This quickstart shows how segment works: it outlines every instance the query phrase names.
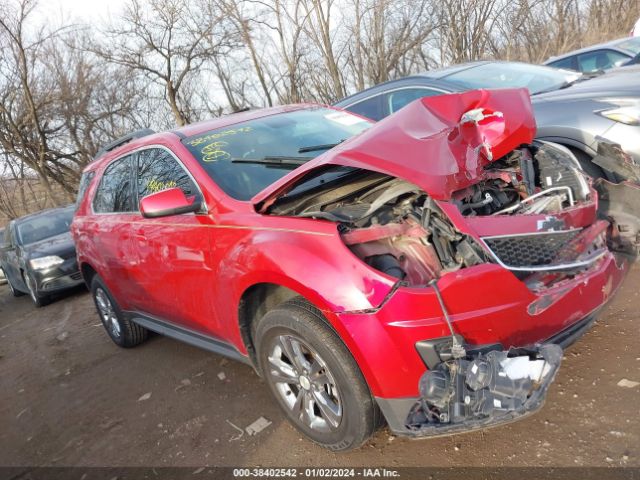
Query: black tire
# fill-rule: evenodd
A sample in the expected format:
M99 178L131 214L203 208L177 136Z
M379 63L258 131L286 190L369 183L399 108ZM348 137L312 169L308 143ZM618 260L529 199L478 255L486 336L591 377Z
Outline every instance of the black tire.
M130 348L138 345L146 340L148 336L148 330L133 322L126 317L102 280L98 275L95 275L91 282L91 293L99 316L105 329L109 336L116 345L125 348Z
M23 273L23 280L29 291L29 295L32 301L36 308L39 308L48 305L51 301L50 296L46 295L39 294L35 286L36 284L32 277L27 273Z
M381 414L355 361L341 340L327 324L320 311L300 297L285 302L269 312L255 325L253 337L260 371L285 414L294 426L314 442L333 451L344 451L359 447L370 437L381 423ZM307 352L308 365L317 358L315 364L324 366L315 375L304 368L297 370L295 361L287 361L283 340L298 342L298 350ZM325 415L321 409L316 394L330 399L333 407L339 406L341 415ZM288 381L298 377L297 385L276 381L275 372L283 373L273 362L289 366L290 374L284 378ZM313 412L313 421L306 411ZM330 426L329 418L337 424ZM324 377L323 381L310 380ZM295 405L308 405L307 409ZM325 425L315 425L323 420ZM298 372L302 372L301 376L297 377ZM311 399L308 403L304 398Z
M7 284L11 293L14 297L19 297L25 295L25 293L15 289L8 275L7 276L5 271L5 277L7 280Z

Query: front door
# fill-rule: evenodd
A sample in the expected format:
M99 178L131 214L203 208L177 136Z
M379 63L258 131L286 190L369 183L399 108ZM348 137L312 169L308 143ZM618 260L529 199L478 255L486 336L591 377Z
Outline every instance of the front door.
M189 329L216 336L217 331L211 298L214 280L211 271L212 232L210 216L203 214L184 214L158 218L140 218L133 227L134 248L137 253L136 267L132 270L138 285L136 302L140 311ZM173 153L164 147L153 147L137 152L137 190L138 200L145 196L169 188L181 188L186 196L202 196L199 188L186 169Z

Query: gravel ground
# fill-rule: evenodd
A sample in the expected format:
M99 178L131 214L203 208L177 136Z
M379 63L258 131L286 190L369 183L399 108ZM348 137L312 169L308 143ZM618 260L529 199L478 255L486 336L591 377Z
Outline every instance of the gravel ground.
M368 466L497 467L510 466L563 466L640 467L640 385L632 388L617 386L621 379L640 382L640 299L638 292L640 268L635 268L614 300L609 304L592 330L565 353L565 360L542 410L528 419L482 432L417 441L393 437L385 428L363 447L348 453L331 453L306 441L282 416L264 384L249 367L158 335L136 349L124 350L115 346L103 331L88 292L80 289L39 310L34 308L27 297L13 298L5 285L0 287L0 466ZM253 437L239 432L261 416L273 423Z

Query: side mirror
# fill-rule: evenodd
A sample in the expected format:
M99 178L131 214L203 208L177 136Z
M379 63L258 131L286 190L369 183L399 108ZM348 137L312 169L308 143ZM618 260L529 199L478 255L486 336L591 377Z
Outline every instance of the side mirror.
M147 218L155 218L182 214L187 213L196 212L201 209L201 201L196 199L189 200L180 188L171 188L143 197L140 201L140 210L143 216Z

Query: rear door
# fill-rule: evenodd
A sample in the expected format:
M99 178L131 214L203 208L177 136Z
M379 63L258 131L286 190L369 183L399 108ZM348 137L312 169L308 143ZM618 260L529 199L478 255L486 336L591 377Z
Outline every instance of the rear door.
M93 213L84 228L91 237L91 241L95 246L95 253L99 258L95 259L100 274L121 307L127 309L129 304L130 292L136 288L131 275L131 267L135 254L132 250L131 232L132 224L136 217L135 206L133 161L135 155L128 155L112 161L106 168L98 186L92 202Z
M157 318L167 320L191 330L215 334L215 320L211 300L216 291L211 270L211 219L204 214L187 214L156 218L142 218L134 224L133 233L134 247L137 255L136 266L132 271L138 288L135 301L140 311ZM203 196L195 181L175 154L167 148L158 146L138 151L136 173L137 201L146 196L168 188L179 188L188 196Z

